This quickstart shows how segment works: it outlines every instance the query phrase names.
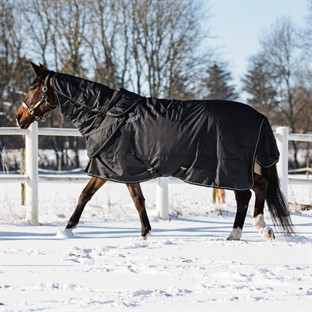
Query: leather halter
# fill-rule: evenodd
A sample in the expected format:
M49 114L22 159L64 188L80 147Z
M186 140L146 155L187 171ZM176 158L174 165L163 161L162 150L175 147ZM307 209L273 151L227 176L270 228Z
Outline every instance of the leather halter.
M43 94L41 99L32 107L31 107L24 101L22 102L22 106L27 109L28 113L34 117L37 121L45 122L46 120L46 116L55 108L51 108L51 104L48 102L48 98L47 93L48 89L47 84L48 84L48 80L53 72L51 71L49 71L46 77L44 82L44 86L42 88ZM35 114L35 109L41 105L43 102L48 109L48 111L46 112L44 112L42 116L39 116Z

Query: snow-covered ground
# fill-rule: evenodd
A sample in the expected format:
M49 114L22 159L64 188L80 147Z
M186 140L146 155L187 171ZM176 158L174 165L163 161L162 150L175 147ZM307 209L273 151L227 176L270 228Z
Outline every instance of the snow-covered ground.
M287 237L277 232L275 242L265 242L252 226L253 204L249 209L241 241L226 241L234 220L235 204L233 192L226 191L226 204L220 206L212 203L211 189L181 184L170 184L170 220L159 220L157 216L154 184L143 184L143 190L152 227L152 236L146 241L140 240L140 225L138 216L124 185L109 183L100 190L86 207L78 227L71 239L62 239L62 232L75 206L79 195L84 185L59 183L39 184L40 227L29 227L23 219L26 213L20 203L20 185L0 183L1 250L0 311L196 311L312 311L312 234L311 211L292 212L292 219L296 229L296 235ZM289 193L297 203L312 204L311 190L301 186L292 188ZM268 213L264 219L271 224Z

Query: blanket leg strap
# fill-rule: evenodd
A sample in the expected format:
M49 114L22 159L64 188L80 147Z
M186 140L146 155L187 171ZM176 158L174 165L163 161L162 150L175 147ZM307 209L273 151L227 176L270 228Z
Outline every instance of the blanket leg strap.
M192 165L194 161L194 159L189 157L185 159L181 166L177 171L172 174L172 176L177 177L175 178L179 178L183 176Z

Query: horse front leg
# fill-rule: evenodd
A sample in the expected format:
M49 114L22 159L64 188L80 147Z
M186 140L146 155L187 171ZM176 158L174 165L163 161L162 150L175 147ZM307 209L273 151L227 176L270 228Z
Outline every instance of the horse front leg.
M251 196L251 191L249 190L245 190L247 191L235 191L235 196L237 204L237 211L233 227L233 229L227 239L228 240L238 240L241 238L242 234L243 227L245 220L247 212L248 206Z
M136 208L139 214L141 225L141 238L143 239L147 239L149 235L150 236L151 232L151 228L145 207L145 199L142 192L141 187L139 183L136 183L132 184L127 184L128 189L133 201Z
M255 173L254 178L255 181L253 189L256 198L255 201L254 215L253 224L254 226L258 231L265 239L270 241L274 239L275 237L274 233L272 228L266 226L265 224L263 212L264 212L264 207L267 189L268 187L268 180L264 177Z
M76 207L74 212L70 218L66 227L65 230L68 233L72 233L72 230L77 227L78 224L82 213L87 202L91 200L91 199L98 189L99 189L105 184L107 180L104 180L96 177L92 177L86 186L83 190L79 198L78 203Z

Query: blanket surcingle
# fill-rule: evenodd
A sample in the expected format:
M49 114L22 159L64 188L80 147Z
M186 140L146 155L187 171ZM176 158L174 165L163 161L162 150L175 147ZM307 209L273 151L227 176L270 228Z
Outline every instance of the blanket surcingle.
M56 73L53 79L54 90L63 114L70 119L79 130L86 141L89 160L86 171L89 175L113 181L128 183L142 182L155 177L166 176L178 177L186 182L199 185L238 190L250 189L253 185L253 171L255 159L262 167L270 167L278 161L279 154L271 127L266 117L247 105L235 102L216 100L179 101L144 97L123 89L116 91L101 84L65 74Z

